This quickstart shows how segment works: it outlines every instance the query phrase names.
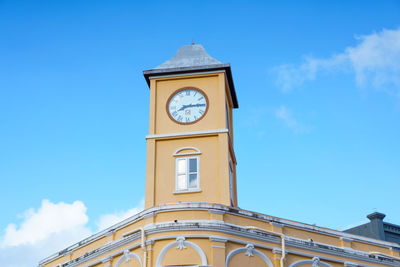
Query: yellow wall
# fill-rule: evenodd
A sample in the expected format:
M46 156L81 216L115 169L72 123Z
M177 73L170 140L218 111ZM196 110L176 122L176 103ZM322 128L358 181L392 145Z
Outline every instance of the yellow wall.
M151 89L150 113L155 109L155 117L150 119L149 134L159 134L207 130L225 128L225 85L224 74L211 74L205 75L189 76L159 79L151 79ZM174 123L168 116L166 110L168 98L177 90L186 87L195 87L204 91L208 97L209 103L209 108L205 117L193 124L185 125Z
M146 191L145 208L179 202L206 202L230 205L233 198L233 205L237 206L236 187L236 161L233 148L232 105L224 72L219 73L204 74L188 76L151 79L150 92L150 112L149 135L159 135L227 129L227 116L231 126L229 134L226 132L190 135L186 136L156 136L147 139ZM195 123L187 125L178 124L169 118L167 111L167 103L169 98L178 90L187 87L193 87L201 89L208 97L208 110L204 117ZM195 147L200 150L200 188L201 192L175 193L175 161L174 152L183 147ZM233 167L233 192L231 197L229 174L229 154L232 159Z

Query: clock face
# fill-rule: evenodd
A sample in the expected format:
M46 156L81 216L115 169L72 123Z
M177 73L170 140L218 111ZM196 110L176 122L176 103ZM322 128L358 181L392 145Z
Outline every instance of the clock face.
M167 110L170 117L172 119L176 122L182 124L188 124L196 122L204 116L208 109L208 101L207 97L204 92L198 89L194 88L183 88L175 92L170 98L167 104Z

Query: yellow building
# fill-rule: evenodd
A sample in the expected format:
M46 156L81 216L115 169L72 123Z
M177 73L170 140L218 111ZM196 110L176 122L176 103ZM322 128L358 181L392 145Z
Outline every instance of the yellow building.
M145 210L107 229L85 239L41 261L39 265L49 267L62 266L111 267L212 266L216 267L273 266L314 266L332 267L343 266L400 266L399 245L316 226L274 217L238 208L236 188L236 161L233 143L233 132L232 109L238 106L230 65L219 61L209 56L201 45L188 45L180 48L173 58L152 70L144 71L145 78L150 88L150 110L149 133L147 137L147 152Z

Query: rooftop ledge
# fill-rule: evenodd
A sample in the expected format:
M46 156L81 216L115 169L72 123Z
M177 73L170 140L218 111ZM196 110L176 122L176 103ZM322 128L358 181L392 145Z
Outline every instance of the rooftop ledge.
M229 63L223 63L219 64L208 65L196 66L176 67L159 69L143 70L143 74L149 87L150 85L150 78L153 76L167 75L190 74L213 71L219 71L217 70L225 71L227 80L232 98L234 108L238 108L238 102L234 84L232 74L231 67Z

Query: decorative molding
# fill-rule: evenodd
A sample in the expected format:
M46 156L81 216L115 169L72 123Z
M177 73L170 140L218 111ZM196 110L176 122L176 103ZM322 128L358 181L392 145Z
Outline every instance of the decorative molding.
M128 262L130 259L131 258L129 254L129 250L124 250L123 255L124 259L125 257L125 262Z
M176 239L176 240L178 244L177 247L177 249L181 250L183 249L187 249L187 248L184 243L185 243L185 237L181 237L183 236L179 237Z
M264 260L268 267L272 267L274 266L268 257L260 251L254 248L254 245L249 243L244 247L235 249L229 252L226 258L225 265L225 267L228 267L229 262L231 258L235 255L239 253L246 253L244 254L250 257L255 255L254 254L258 256L263 260Z
M240 217L251 218L258 221L269 222L272 220L276 221L277 218L248 211L242 213L242 210L219 204L203 203L182 203L153 207L143 211L108 228L66 248L40 261L38 265L44 265L65 255L102 238L112 229L118 230L138 221L151 213L155 214L172 211L183 211L188 210L192 211L201 210L215 210ZM365 252L324 244L326 248L316 246L316 244L310 247L309 242L305 243L299 239L293 243L289 240L288 245L297 248L310 250L310 252L325 253L336 256L390 266L398 266L399 262L394 260L389 256L371 257ZM318 227L296 222L288 221L284 219L279 219L280 223L294 228L340 238L341 237L350 237L354 240L367 244L383 246L389 248L400 249L399 245L392 243L359 236L352 235L335 230ZM76 266L117 249L138 240L140 236L135 234L131 236L116 240L93 251L88 255L68 261L66 266L71 267ZM230 229L228 224L223 227L218 226L214 227L211 225L220 225L221 221L207 220L210 224L199 227L206 232L208 228L215 232L235 235L249 238L249 232L244 230L234 230ZM279 244L279 238L275 238L267 236L251 235L250 236L255 239ZM150 229L152 234L173 231L177 229L169 229L161 228L154 231L154 224L147 224L146 228ZM301 255L312 255L310 254L291 251L291 253ZM191 227L178 229L183 231L192 229ZM129 247L132 248L138 246L138 243ZM337 261L332 258L332 261L344 263L344 261ZM233 237L228 240L238 240Z
M241 212L242 210L219 204L203 203L197 203L171 204L169 205L152 207L143 211L108 228L78 242L38 262L42 265L63 256L68 251L72 251L87 245L100 239L111 229L117 230L125 227L130 224L140 220L147 214L152 212L157 213L181 210L205 210L212 209L224 211L229 214L247 217L260 221L267 222L279 220L283 225L287 225L296 229L307 231L316 232L335 237L351 237L355 240L369 244L396 248L400 250L400 246L394 243L350 234L335 230L317 227L318 226L313 226L302 223L290 221L283 219L279 219L274 217L253 212L247 211L248 214ZM232 212L232 210L237 210L237 212Z
M170 243L163 248L160 252L157 258L156 265L154 266L158 267L162 267L162 261L165 255L171 248L176 247L181 250L187 246L192 248L198 253L201 258L201 265L208 265L206 256L203 250L196 244L190 241L188 241L182 236L178 236L175 241Z
M260 235L244 229L240 230L237 226L215 221L188 221L175 223L171 227L171 222L165 223L152 224L145 226L147 234L168 233L172 231L193 231L194 224L197 230L209 232L209 231L238 236L238 238L227 238L226 236L219 237L235 243L246 245L247 243L239 238L251 238L258 241L280 244L280 238L268 235ZM294 250L287 249L285 253L299 255L312 258L316 254L328 254L337 257L341 257L347 260L354 259L372 263L381 264L389 266L398 266L399 262L385 258L371 258L368 253L356 250L348 251L341 248L338 249L330 245L324 244L320 247L310 246L309 242L305 240L289 238L286 243L287 248L292 247L310 251L310 253L306 253ZM135 234L116 241L111 245L97 249L95 253L90 253L88 257L84 256L80 259L75 259L67 263L64 267L71 267L80 266L84 263L106 253L117 249L135 241L140 241L140 234ZM179 235L166 235L150 239L151 240L163 240L172 238L176 239ZM187 238L208 238L211 236L204 234L188 234ZM323 257L323 259L343 264L345 260L340 260L333 258ZM255 246L271 250L275 247L267 246L259 243ZM140 242L129 248L131 249L140 246ZM92 262L89 266L94 266ZM315 242L313 245L317 245Z
M194 224L197 230L217 232L225 234L235 235L237 238L228 238L225 236L220 236L221 239L226 239L231 242L242 244L244 247L247 243L239 238L250 238L264 242L274 243L280 245L280 238L269 235L260 235L247 230L243 228L242 230L236 226L217 221L198 220L196 221L190 221L174 223L172 227L170 222L166 223L150 224L145 227L148 234L168 233L172 231L193 231ZM287 248L286 253L289 254L299 255L312 258L316 253L321 254L327 254L348 259L354 259L362 261L390 266L399 266L399 262L385 258L370 257L368 253L355 250L350 251L324 244L320 247L310 246L308 241L299 239L289 238L286 244ZM122 239L116 240L113 244L99 248L96 252L71 261L66 263L65 267L71 267L80 266L85 262L89 261L106 253L117 249L135 241L140 241L140 234L134 234ZM167 235L149 239L154 241L174 238L175 239L181 235ZM186 238L211 238L206 234L187 234ZM344 260L326 257L319 257L323 259L343 264ZM271 250L275 247L265 245L260 243L256 244L252 242L258 247ZM306 253L288 249L289 247L293 247L310 251L310 253ZM141 245L138 243L132 246L128 249L133 249ZM93 266L96 264L92 263L87 266ZM312 245L318 245L316 242ZM120 250L119 254L123 253Z
M140 264L141 267L142 265L142 261L140 257L135 253L129 251L129 249L125 249L123 252L123 256L116 262L115 267L119 267L122 262L126 262L130 261L131 258L134 258L138 260Z
M245 255L250 256L248 257L253 257L254 252L255 248L254 250L254 245L250 243L246 245L246 249L247 249L245 253Z
M313 257L312 262L312 267L318 267L320 264L320 259L317 257Z
M180 148L173 153L173 156L178 156L195 155L200 155L201 153L201 151L195 147L182 147ZM185 153L181 153L179 152L183 150L193 150L197 152L189 152Z
M320 258L318 257L313 257L312 260L301 260L294 263L289 266L290 267L295 267L303 265L311 265L313 267L320 267L318 266L325 267L333 267L330 264L320 261Z
M228 133L229 131L229 130L225 128L226 129L222 129L208 130L202 131L184 132L175 133L165 134L161 134L147 135L146 138L147 139L166 138L173 137L189 136L196 135L201 135L205 134L207 135L211 134Z

